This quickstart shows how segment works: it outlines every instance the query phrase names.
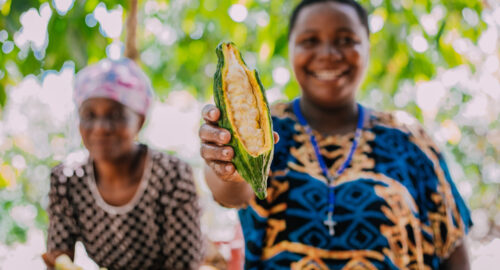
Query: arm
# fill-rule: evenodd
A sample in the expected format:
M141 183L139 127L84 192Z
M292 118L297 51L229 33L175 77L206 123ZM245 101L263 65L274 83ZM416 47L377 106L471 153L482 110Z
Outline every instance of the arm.
M419 167L422 170L417 171L416 178L420 181L415 183L419 186L420 197L424 200L425 210L433 235L433 241L431 244L435 246L435 253L441 261L439 269L470 269L470 265L467 252L466 236L472 225L469 209L459 192L449 172L448 167L443 156L428 134L427 134L420 125L410 126L411 134L411 139L422 151L419 159L423 162Z
M207 184L213 195L214 200L223 205L227 207L234 207L236 208L242 205L246 205L252 198L254 196L251 187L247 182L243 181L234 182L222 180L214 171L211 167L205 165L205 179ZM234 165L232 170L234 171ZM238 172L233 172L236 174Z
M463 242L460 246L456 247L454 251L451 254L449 258L444 261L441 267L441 269L450 270L470 270L470 264L467 249L465 242Z
M47 252L42 255L43 260L49 269L53 268L57 257L62 254L67 254L73 261L74 257L74 248L76 240L76 224L72 217L72 212L70 204L67 198L67 179L63 182L59 181L59 179L67 177L62 174L62 167L60 166L53 169L50 179L49 204L48 210L49 220L49 224L47 242Z
M50 270L54 269L55 265L56 258L61 255L64 254L68 255L71 259L73 262L74 258L74 254L72 252L66 251L57 250L53 250L53 251L42 254L42 258L47 267L48 270Z

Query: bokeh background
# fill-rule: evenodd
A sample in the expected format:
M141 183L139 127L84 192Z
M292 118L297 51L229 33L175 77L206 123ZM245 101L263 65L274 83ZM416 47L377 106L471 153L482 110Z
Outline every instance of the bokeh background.
M490 269L494 265L500 265L500 114L500 3L495 0L362 0L370 13L371 43L371 60L367 78L358 97L364 105L380 110L397 110L417 117L445 153L450 170L459 190L471 209L474 226L469 236L469 243L473 269ZM76 114L72 98L74 74L87 64L94 63L105 57L118 58L123 56L127 31L126 21L131 5L128 1L108 0L0 0L0 269L44 269L40 255L44 250L48 220L46 212L50 168L63 160L78 160L86 157L78 135ZM170 0L141 0L138 4L137 35L138 61L150 77L156 92L156 102L139 139L160 150L174 153L194 166L204 211L203 231L210 240L221 243L218 250L227 258L231 257L230 249L243 243L231 241L237 231L238 219L235 211L222 208L213 202L202 177L203 162L199 156L198 128L201 122L200 111L204 104L212 102L212 79L216 66L215 46L222 40L231 40L239 46L248 65L259 70L270 102L294 98L300 93L288 63L287 41L288 18L297 0ZM94 267L79 245L76 260L88 270Z

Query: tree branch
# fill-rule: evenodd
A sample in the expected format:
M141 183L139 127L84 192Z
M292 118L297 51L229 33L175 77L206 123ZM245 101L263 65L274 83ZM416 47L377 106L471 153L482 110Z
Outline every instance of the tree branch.
M129 14L126 23L126 38L125 49L124 56L134 61L138 61L138 52L136 43L137 21L137 10L138 0L130 0L130 5Z

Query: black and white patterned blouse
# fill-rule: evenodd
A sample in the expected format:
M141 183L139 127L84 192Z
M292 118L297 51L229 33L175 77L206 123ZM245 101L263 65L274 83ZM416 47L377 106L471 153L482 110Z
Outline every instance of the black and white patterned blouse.
M118 207L107 204L99 194L94 177L92 162L70 167L61 164L52 170L49 196L50 202L48 211L50 221L47 245L48 251L59 250L74 251L75 241L82 241L88 254L97 264L110 270L117 269L196 269L202 258L202 240L199 221L200 212L191 168L184 162L174 157L149 149L148 150L146 169L135 195L129 203Z

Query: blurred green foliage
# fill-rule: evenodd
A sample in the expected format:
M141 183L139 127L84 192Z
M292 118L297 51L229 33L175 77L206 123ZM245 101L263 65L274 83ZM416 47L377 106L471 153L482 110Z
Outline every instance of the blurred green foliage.
M293 7L299 1L275 0L249 0L233 1L211 0L185 0L165 1L145 0L139 2L138 42L141 64L150 77L159 98L164 100L170 91L187 90L201 101L208 101L212 92L212 76L215 70L216 57L214 49L221 40L234 41L250 66L258 68L265 88L277 88L289 98L297 96L300 90L293 79L283 85L273 81L273 70L281 66L288 69L287 44L288 19ZM480 18L483 10L482 0L403 0L399 1L383 0L363 1L371 16L382 19L383 27L371 35L371 58L370 67L359 98L368 101L374 90L381 92L383 97L377 105L377 109L396 109L393 98L406 82L414 86L416 82L432 80L440 70L465 65L474 70L475 66L449 42L450 36L458 36L476 44L486 25L481 19L475 26L464 20L463 11L467 10ZM2 0L0 21L0 30L5 29L8 34L8 41L13 41L15 34L21 28L20 15L32 8L38 10L45 3L49 3L53 13L48 24L48 44L42 54L29 50L22 51L17 45L10 53L0 53L0 106L5 106L10 89L28 75L33 74L39 77L47 70L60 70L68 60L74 61L76 72L86 65L106 57L106 47L115 40L103 35L99 25L87 24L88 17L101 2L109 9L122 5L126 16L127 6L124 1L112 0L101 1L97 0L75 1L73 7L63 16L56 12L53 1L41 0ZM29 196L34 184L29 172L9 167L15 172L17 185L22 187L17 198L4 188L10 184L0 172L0 241L10 243L26 240L26 228L18 224L6 214L16 205L31 205L36 208L36 226L46 227L47 218L42 206L44 199L40 196ZM478 161L469 161L466 149L455 143L447 145L447 150L464 170L463 178L473 182L472 208L485 207L484 194L498 195L498 186L482 182L481 165ZM53 166L55 162L51 156L42 159L34 157L13 141L12 147L3 150L0 166L10 166L13 156L22 155L29 167ZM463 137L468 136L470 141L481 143L477 151L497 159L499 150L494 148L481 133L466 125L459 125ZM459 111L459 105L471 97L467 94L460 92L461 100L456 106L440 110L435 119L438 123L451 118ZM228 10L236 3L244 5L248 12L244 22L236 22L228 15ZM423 120L422 110L413 100L404 105L405 110ZM428 48L419 52L412 47L411 37L423 37ZM494 199L488 202L498 209L500 200ZM432 21L427 29L423 21L426 16ZM60 135L50 133L49 138ZM123 42L125 34L124 30L121 37Z
M244 51L252 52L265 86L273 86L272 71L277 66L287 66L287 41L288 21L292 8L298 1L286 1L252 0L242 1L249 12L245 21L240 23L233 21L227 12L236 1L200 0L184 0L179 1L140 1L140 14L138 42L143 58L149 59L144 65L160 97L165 97L168 91L186 89L204 100L211 94L211 73L207 73L207 65L213 65L216 59L214 49L221 40L232 40ZM443 41L445 34L452 32L476 42L485 24L470 26L462 18L462 9L467 8L481 14L481 1L447 1L443 0L395 1L386 0L370 1L363 0L370 14L381 16L385 21L383 30L371 35L372 54L371 66L363 89L379 88L389 93L394 93L402 80L428 80L436 74L436 67L451 67L468 62L450 45ZM48 26L49 42L43 59L38 60L32 50L21 60L18 55L20 51L17 47L0 59L0 67L5 68L9 62L15 65L19 73L5 75L0 84L4 105L7 86L15 84L24 76L31 74L39 75L43 70L60 69L65 61L74 60L77 70L106 56L105 48L113 39L103 37L98 26L89 27L84 19L101 3L105 3L108 9L123 5L126 1L108 0L104 1L90 0L76 2L66 15L60 15L54 10ZM25 0L21 1L7 1L2 10L7 10L0 19L0 27L7 30L11 41L14 33L21 27L19 19L21 14L31 8L38 9L47 0ZM438 7L443 13L437 22L438 29L437 33L427 33L422 26L420 16L432 13ZM430 48L423 53L414 51L406 39L412 32L421 33L428 43ZM173 41L162 42L161 38L145 28L148 21L159 21L170 30L159 34L175 36ZM284 87L288 96L298 95L298 86L293 81ZM146 11L144 5L150 5Z

